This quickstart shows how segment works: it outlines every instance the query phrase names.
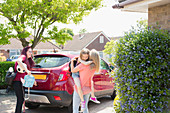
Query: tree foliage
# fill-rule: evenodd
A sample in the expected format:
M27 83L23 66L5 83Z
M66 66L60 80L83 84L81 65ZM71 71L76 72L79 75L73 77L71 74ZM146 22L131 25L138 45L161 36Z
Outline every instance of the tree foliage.
M82 29L80 29L79 34L82 34L87 32L88 31L84 28Z
M30 35L31 35L35 38L31 41L31 47L34 48L40 41L44 41L50 39L54 39L59 43L65 43L65 41L72 38L71 35L68 34L62 30L58 30L56 26L52 25L56 22L61 23L67 23L72 22L76 24L80 22L84 16L87 16L93 9L97 10L101 5L101 1L103 0L4 0L4 2L0 4L0 11L1 15L9 20L10 21L6 24L1 24L0 27L0 33L1 35L0 40L0 44L5 44L9 43L9 39L12 37L14 38L18 38L22 43L23 47L27 46L30 42L29 42L24 38L26 38ZM45 35L44 31L48 31L48 35ZM48 29L52 26L53 26L52 30Z

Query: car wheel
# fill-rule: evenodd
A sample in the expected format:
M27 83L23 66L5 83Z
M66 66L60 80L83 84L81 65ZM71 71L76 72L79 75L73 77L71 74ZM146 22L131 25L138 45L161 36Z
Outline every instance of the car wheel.
M39 104L29 103L25 103L25 106L29 108L30 109L35 109L39 107L40 105Z
M116 96L116 90L114 90L112 96L111 94L111 98L113 101Z
M68 107L68 113L73 113L73 103L71 101L71 103Z

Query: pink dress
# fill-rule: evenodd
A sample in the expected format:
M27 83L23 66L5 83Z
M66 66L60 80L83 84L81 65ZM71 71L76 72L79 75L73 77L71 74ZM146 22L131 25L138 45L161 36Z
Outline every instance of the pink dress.
M81 63L82 64L79 64L76 68L80 69L79 70L80 79L81 87L82 90L84 95L90 93L91 91L91 82L93 77L96 70L95 69L91 69L90 66L91 65L85 65ZM75 85L75 87L77 93L77 88Z

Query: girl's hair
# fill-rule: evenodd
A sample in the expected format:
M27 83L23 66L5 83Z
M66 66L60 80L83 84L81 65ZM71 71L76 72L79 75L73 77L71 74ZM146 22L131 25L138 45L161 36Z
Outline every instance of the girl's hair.
M83 55L84 54L88 54L89 56L90 50L86 48L85 48L81 50L80 55L81 60ZM88 57L87 62L89 59Z
M99 72L100 68L100 60L99 53L94 49L93 48L90 52L90 60L91 60L94 62L90 64L90 66L92 69L96 69L96 72Z
M34 62L31 56L29 59L27 56L27 52L31 47L30 46L26 46L25 49L24 47L21 53L21 55L25 55L26 56L25 63L27 63L27 68L29 69L33 67L35 63Z

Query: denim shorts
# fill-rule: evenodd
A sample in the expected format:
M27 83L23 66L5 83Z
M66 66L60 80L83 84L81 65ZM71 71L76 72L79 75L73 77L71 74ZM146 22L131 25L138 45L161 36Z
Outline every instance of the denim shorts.
M72 73L72 75L73 79L77 77L81 77L79 76L79 72L75 72L77 73Z

